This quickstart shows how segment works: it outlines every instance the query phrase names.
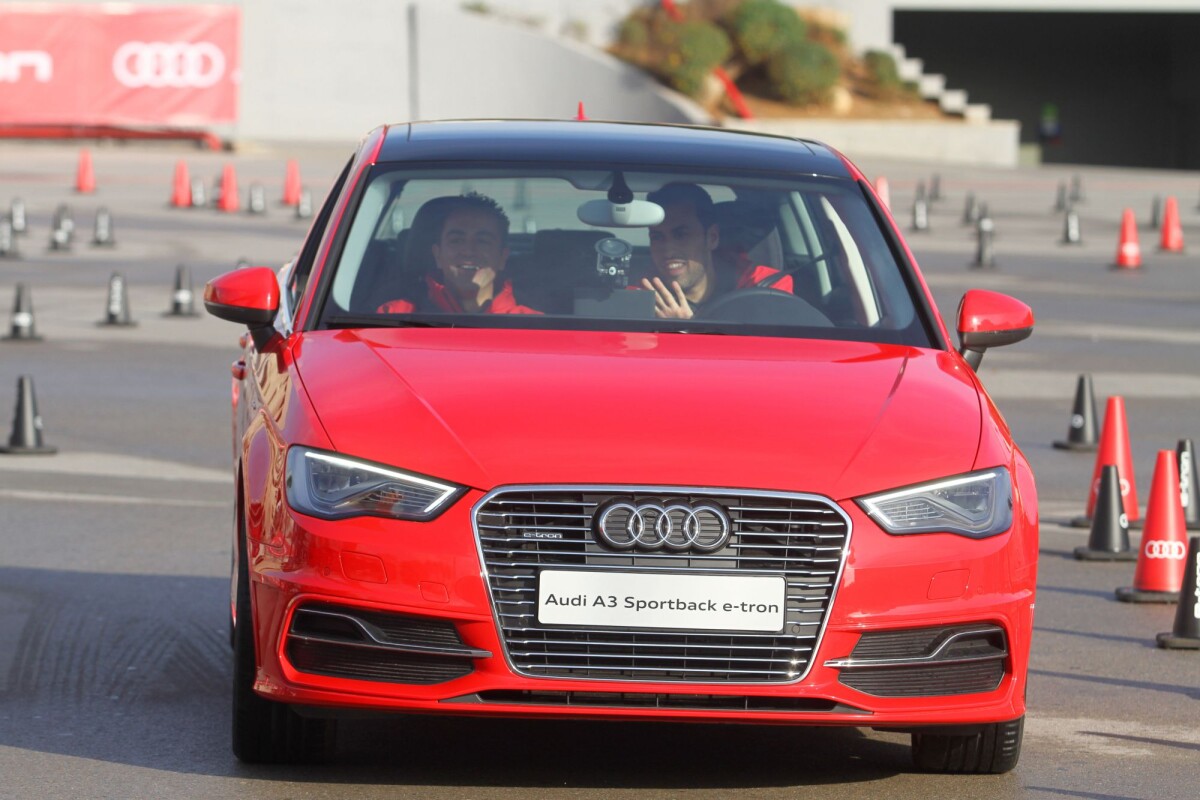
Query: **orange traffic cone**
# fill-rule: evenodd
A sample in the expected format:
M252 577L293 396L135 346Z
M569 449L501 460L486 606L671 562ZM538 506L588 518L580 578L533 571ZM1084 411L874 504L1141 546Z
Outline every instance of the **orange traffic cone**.
M1160 237L1160 251L1182 253L1184 249L1183 235L1176 198L1168 195L1165 202Z
M289 159L286 164L285 178L283 189L282 204L286 206L295 206L299 203L301 190L301 181L299 169L297 161L293 159Z
M170 205L177 208L186 208L191 207L192 203L189 172L185 161L181 159L175 164L173 183L173 187Z
M1133 586L1116 589L1117 599L1126 602L1152 602L1177 603L1184 576L1187 548L1186 527L1179 492L1179 480L1174 450L1161 450L1158 454L1153 478L1145 528L1138 554Z
M91 155L89 149L83 148L80 153L78 164L75 189L76 193L89 194L95 192L96 186Z
M890 192L888 180L885 176L881 175L876 178L875 185L875 191L881 203L890 211Z
M226 165L223 169L221 181L221 192L217 204L218 210L224 212L238 212L240 205L236 174L233 165Z
M577 114L575 118L576 121L588 121L588 118L585 114L583 101L579 101L577 108Z
M1121 498L1128 519L1131 524L1140 519L1139 508L1123 397L1118 396L1108 397L1103 427L1089 493L1085 516L1073 519L1071 523L1074 527L1091 527L1092 518L1095 510L1103 467L1107 465L1116 465L1118 469Z
M1137 230L1136 220L1132 209L1126 208L1123 213L1116 259L1114 267L1124 269L1136 269L1141 267L1141 253Z

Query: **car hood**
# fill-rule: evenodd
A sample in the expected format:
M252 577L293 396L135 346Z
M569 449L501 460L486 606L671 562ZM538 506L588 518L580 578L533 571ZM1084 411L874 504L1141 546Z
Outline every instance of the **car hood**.
M294 353L301 382L335 450L482 489L505 484L612 483L752 488L821 493L839 499L972 469L980 439L982 404L976 381L958 359L942 351L870 343L728 336L558 331L400 328L311 332L299 338Z

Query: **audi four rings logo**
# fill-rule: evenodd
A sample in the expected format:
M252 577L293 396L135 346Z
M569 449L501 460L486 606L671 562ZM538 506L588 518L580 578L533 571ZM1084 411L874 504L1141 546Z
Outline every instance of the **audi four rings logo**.
M132 41L124 44L114 54L112 65L114 77L123 85L130 88L207 88L216 84L224 75L226 65L224 53L212 42L150 42Z
M1150 540L1144 546L1144 552L1147 558L1152 559L1160 559L1181 560L1185 558L1186 554L1186 549L1184 544L1178 541Z
M652 550L715 552L726 546L731 535L731 522L725 510L715 502L705 501L690 503L683 500L668 501L664 503L650 502L636 502L631 499L618 498L602 506L594 518L594 533L599 541L615 550L626 551L635 549Z

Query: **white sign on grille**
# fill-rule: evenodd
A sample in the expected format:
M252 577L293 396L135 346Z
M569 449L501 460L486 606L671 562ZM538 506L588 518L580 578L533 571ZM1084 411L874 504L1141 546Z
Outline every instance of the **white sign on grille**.
M783 576L720 576L544 570L539 574L538 619L541 624L680 629L749 631L773 632L782 630L786 605L786 586Z

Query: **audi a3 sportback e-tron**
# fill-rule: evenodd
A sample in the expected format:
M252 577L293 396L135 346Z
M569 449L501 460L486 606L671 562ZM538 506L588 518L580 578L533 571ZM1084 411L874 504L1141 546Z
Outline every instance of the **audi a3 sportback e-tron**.
M211 313L248 326L233 383L236 508L231 607L235 656L233 750L246 761L305 761L329 757L337 722L367 713L840 725L910 732L918 768L955 772L1003 772L1015 766L1020 748L1033 614L1038 530L1034 476L974 372L986 348L1022 340L1034 326L1029 307L1000 293L968 290L958 309L954 342L889 212L856 168L836 151L810 141L699 128L579 121L461 121L391 125L368 133L333 186L296 258L281 269L241 268L209 282L204 298Z

